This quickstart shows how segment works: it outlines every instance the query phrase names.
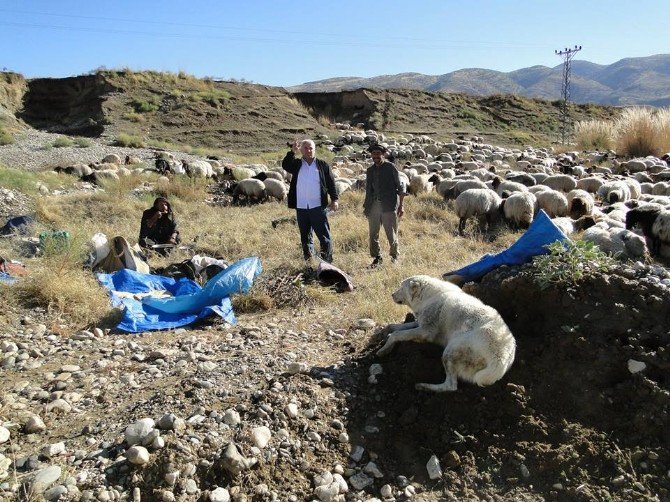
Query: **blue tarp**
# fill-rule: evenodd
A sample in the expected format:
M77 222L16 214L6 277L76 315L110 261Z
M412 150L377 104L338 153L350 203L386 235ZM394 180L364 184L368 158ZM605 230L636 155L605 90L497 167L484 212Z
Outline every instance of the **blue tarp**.
M178 280L162 276L140 273L126 268L110 274L97 274L98 279L109 291L114 305L124 308L123 319L116 327L122 331L133 332L174 328L184 326L213 313L218 315L231 324L235 324L236 320L229 297L231 294L248 292L254 280L262 271L260 259L256 257L250 257L238 261L216 275L202 288L192 280L184 278ZM140 300L119 293L139 294L165 290L173 296L166 298L145 297Z
M0 283L2 283L8 285L14 284L18 279L15 277L5 272L0 272Z
M462 282L468 282L477 280L489 272L502 265L521 265L531 260L533 256L549 253L546 246L558 240L570 240L551 220L544 211L540 210L532 223L525 233L509 248L495 255L488 254L483 256L480 260L455 271L444 273L443 278L448 280L449 276L459 276Z

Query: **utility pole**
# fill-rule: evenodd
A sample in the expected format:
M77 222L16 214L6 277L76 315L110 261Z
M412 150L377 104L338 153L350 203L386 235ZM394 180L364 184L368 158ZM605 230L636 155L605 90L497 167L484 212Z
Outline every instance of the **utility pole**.
M555 54L564 58L562 89L562 100L560 112L561 132L562 144L566 144L566 138L568 134L569 124L568 102L570 97L570 83L571 61L577 52L581 50L582 46L575 45L574 48L566 48L562 50L555 50Z

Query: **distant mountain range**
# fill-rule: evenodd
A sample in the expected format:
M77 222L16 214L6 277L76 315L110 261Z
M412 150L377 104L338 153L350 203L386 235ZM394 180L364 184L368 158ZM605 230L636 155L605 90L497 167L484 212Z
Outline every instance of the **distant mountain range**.
M474 68L458 70L447 74L433 76L416 73L405 73L367 78L353 77L341 77L311 82L287 88L290 92L330 92L363 88L393 89L406 88L435 92L462 93L481 96L497 94L509 94L553 100L561 97L563 64L551 68L539 65L508 72ZM577 103L594 103L610 105L639 105L670 106L670 54L660 54L646 57L626 58L609 65L602 65L580 60L571 61L570 100Z

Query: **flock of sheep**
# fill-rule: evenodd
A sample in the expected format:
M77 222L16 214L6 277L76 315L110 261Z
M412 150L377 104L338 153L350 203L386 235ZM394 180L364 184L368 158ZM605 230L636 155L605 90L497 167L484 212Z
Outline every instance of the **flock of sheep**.
M670 176L669 155L620 161L611 153L586 153L570 152L556 155L544 148L508 149L487 144L477 137L446 142L435 141L427 136L388 138L374 131L348 130L333 141L325 136L317 137L317 143L335 153L332 163L338 193L365 187L365 171L370 164L366 146L373 143L382 143L393 158L408 193L414 195L435 191L452 207L459 218L458 232L463 236L469 219L478 219L484 230L503 219L513 228L527 228L540 209L544 210L567 236L582 230L581 238L597 244L602 250L622 259L642 259L651 252L652 256L665 255L670 243ZM287 194L290 175L277 166L269 168L261 164L238 166L225 165L214 159L179 162L170 153L160 153L155 162L155 170L164 175L184 173L192 177L215 177L232 196L234 203L262 202L269 199L283 201ZM99 165L70 167L65 170L90 181L116 177L130 171L136 160L128 156L122 168L120 159L109 156Z

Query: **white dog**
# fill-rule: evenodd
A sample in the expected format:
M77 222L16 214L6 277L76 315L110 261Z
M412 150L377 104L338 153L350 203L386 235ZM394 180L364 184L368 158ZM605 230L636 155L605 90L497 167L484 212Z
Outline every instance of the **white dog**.
M416 341L434 343L445 347L442 357L447 379L441 384L418 383L416 389L440 392L457 390L457 378L484 386L491 385L502 377L513 363L516 346L514 337L497 311L474 297L464 292L457 285L424 275L420 275L405 279L398 290L391 295L396 303L408 305L415 314L416 322L389 325L384 329L390 333L384 346L377 353L380 357L388 354L396 343L403 341Z

